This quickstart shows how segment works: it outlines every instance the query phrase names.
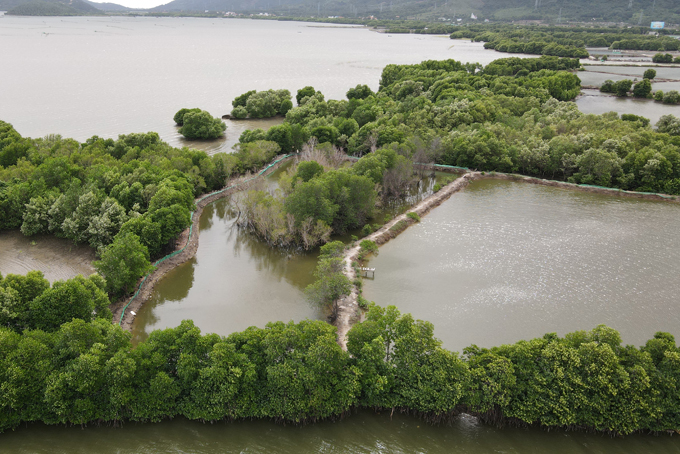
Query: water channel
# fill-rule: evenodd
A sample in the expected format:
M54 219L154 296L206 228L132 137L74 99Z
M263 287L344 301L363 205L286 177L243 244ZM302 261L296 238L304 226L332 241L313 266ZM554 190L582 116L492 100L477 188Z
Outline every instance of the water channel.
M59 427L34 424L0 435L3 452L18 454L48 453L53 454L133 454L182 453L203 454L226 453L260 453L295 454L326 453L330 454L359 453L403 454L426 453L486 454L490 453L531 454L615 453L620 454L675 454L680 452L680 437L640 435L631 435L621 439L579 432L547 431L536 429L495 428L480 424L473 418L461 416L450 425L431 426L415 418L395 413L391 418L388 412L377 414L366 410L337 422L327 421L301 427L283 426L265 421L247 421L232 423L203 424L179 418L157 424L126 424L123 428L101 427Z

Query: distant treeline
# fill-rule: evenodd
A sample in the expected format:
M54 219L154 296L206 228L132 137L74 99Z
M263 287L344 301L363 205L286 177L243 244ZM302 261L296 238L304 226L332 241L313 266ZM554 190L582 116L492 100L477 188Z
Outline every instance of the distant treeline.
M657 36L647 35L648 30L639 27L629 28L572 28L552 26L522 26L507 24L481 24L461 27L451 34L451 38L466 38L476 41L485 42L485 48L490 48L503 52L524 53L579 58L586 58L588 54L584 47L607 47L615 49L664 51L677 51L680 47L680 40L664 35Z
M175 0L149 10L149 14L166 13L181 15L221 14L216 12L232 11L245 15L252 14L258 18L281 17L292 19L309 19L314 20L337 19L343 23L347 21L389 20L400 21L407 19L453 24L488 20L497 21L537 20L552 23L578 22L585 23L598 22L640 24L648 25L650 21L665 20L667 24L680 22L680 7L676 0L637 0L633 3L625 1L611 2L596 2L585 0L553 0L549 2L536 2L525 0L487 0L483 2L472 0L461 0L454 2L415 2L407 0L395 0L388 2L377 2L373 0L356 0L349 2L334 0L323 2L271 2L263 0L254 0L247 2L229 2L225 0ZM266 12L269 16L256 16Z
M441 342L433 337L433 325L399 313L394 307L383 308L372 306L365 320L349 332L347 353L336 344L335 328L321 321L270 323L264 329L252 327L225 337L214 334L202 335L190 320L182 322L178 328L152 331L148 339L132 349L129 333L105 320L73 320L56 329L15 331L0 327L0 430L14 429L22 423L73 424L157 421L178 416L205 421L263 418L300 424L345 415L355 408L385 409L418 415L431 422L446 421L463 411L480 417L483 422L501 425L535 425L548 428L587 429L616 434L680 430L680 353L671 334L658 333L642 347L623 346L618 332L602 325L589 332L577 332L561 337L554 334L489 349L472 346L464 350L462 356L441 347Z

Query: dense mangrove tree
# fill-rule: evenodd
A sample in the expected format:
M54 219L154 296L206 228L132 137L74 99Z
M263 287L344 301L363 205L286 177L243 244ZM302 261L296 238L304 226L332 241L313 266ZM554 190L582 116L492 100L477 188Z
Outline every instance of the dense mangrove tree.
M155 331L133 350L129 333L103 319L75 318L59 326L46 322L26 330L3 319L0 329L0 430L12 429L25 422L53 424L115 423L125 421L156 421L177 416L204 421L262 418L297 423L341 416L358 407L416 413L430 421L443 421L461 412L471 413L492 424L530 424L553 428L585 428L619 434L680 429L680 352L672 335L659 332L641 348L622 345L618 332L605 326L560 337L555 334L490 349L471 346L460 354L443 349L430 324L399 313L394 307L370 307L365 321L349 331L348 353L337 346L334 327L320 321L270 323L264 328L252 328L223 337L213 334L202 335L190 320L175 328ZM16 277L9 276L0 282L0 294L14 293ZM88 280L76 278L73 285L84 287L83 293L102 292L94 281L87 291ZM32 301L34 306L56 287L57 294L66 283L47 289Z
M174 241L178 234L188 227L195 196L223 187L229 177L263 166L280 150L275 142L263 142L242 147L237 154L219 153L209 157L205 152L184 148L174 148L162 141L156 133L122 135L116 140L93 137L82 143L54 135L39 139L23 138L10 124L0 121L0 230L20 229L24 235L49 234L88 244L102 256L99 269L107 279L109 292L114 296L131 289L134 283L148 268L148 262L174 248ZM126 251L123 255L111 254L111 250Z
M645 119L621 118L614 112L598 115L583 115L571 100L580 93L580 81L577 75L569 71L579 67L579 60L543 56L535 59L506 58L494 61L485 67L453 61L428 61L414 65L388 65L383 71L378 92L351 89L347 100L326 100L317 93L304 99L286 114L286 121L271 136L263 131L246 131L240 140L247 142L252 137L277 141L282 147L311 136L344 150L350 155L359 156L382 150L392 150L412 162L434 162L488 171L512 172L585 184L592 184L629 190L680 194L680 137L670 128L654 130ZM670 93L666 102L676 102L675 93ZM639 95L646 91L643 85L637 88ZM623 94L627 94L631 87L622 87Z

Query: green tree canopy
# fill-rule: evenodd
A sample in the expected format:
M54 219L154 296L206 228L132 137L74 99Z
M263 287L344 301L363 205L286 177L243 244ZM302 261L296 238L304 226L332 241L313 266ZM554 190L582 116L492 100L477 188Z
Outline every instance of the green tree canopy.
M183 125L178 131L188 139L214 139L222 136L226 129L226 125L220 118L214 118L206 111L189 111L183 115Z
M139 237L132 233L124 233L116 236L112 244L106 247L101 254L101 260L94 262L94 266L98 273L106 279L106 290L113 295L125 295L131 292L139 278L153 269L150 263L148 250L141 242Z

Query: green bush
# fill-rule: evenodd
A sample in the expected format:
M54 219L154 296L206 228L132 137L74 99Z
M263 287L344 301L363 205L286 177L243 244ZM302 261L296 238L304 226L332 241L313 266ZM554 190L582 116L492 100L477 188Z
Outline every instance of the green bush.
M606 93L615 93L614 81L610 80L605 80L603 84L601 85L600 90L601 92Z
M420 222L421 219L419 215L415 212L409 212L405 215L409 218L415 221L416 222Z
M368 254L372 254L377 256L379 252L379 248L375 242L371 240L362 240L360 243L360 250L358 256L358 260L363 260Z
M94 262L93 266L106 280L106 289L112 296L129 295L135 287L139 277L144 275L153 269L150 263L148 250L141 242L138 236L130 233L126 233L116 237L113 243L105 248L101 256L101 260Z
M662 103L667 104L680 104L680 94L679 92L675 90L671 90L664 94Z
M284 115L292 106L284 101L290 101L291 93L287 90L267 90L265 91L257 92L250 95L247 99L245 106L250 117L253 118L269 118L278 115Z
M226 129L226 125L220 118L214 118L206 111L201 111L197 112L188 112L183 115L183 125L178 131L188 139L215 139L222 136Z
M358 295L357 300L358 305L360 308L365 310L369 308L370 302L365 298L361 295Z
M614 83L614 91L618 97L626 97L632 86L633 82L634 81L628 80L621 80Z
M673 57L671 54L665 53L667 54L658 53L653 56L652 61L656 63L672 63L673 61Z
M194 113L201 112L201 109L197 108L190 109L186 108L182 108L174 115L173 120L174 120L176 124L182 126L184 123L184 115L187 113Z
M646 98L650 96L652 88L651 82L646 78L636 83L633 89L633 96L637 98Z
M238 119L243 119L247 118L248 114L247 109L243 106L235 106L231 113L231 117Z
M239 107L246 107L247 101L250 96L256 93L256 90L251 90L241 95L236 97L232 102L232 105L234 108Z

